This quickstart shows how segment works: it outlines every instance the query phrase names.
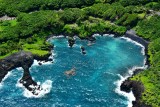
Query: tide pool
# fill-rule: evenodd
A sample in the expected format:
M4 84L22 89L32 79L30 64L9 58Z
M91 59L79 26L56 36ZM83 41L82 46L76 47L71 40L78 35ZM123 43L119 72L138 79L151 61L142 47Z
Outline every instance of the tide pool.
M0 107L127 107L129 99L116 91L118 84L121 78L129 75L128 70L134 67L143 67L144 65L145 56L142 53L142 47L139 46L122 38L116 38L109 36L97 36L95 41L92 45L88 45L88 41L84 40L76 39L76 42L73 48L68 47L67 39L63 37L59 38L54 38L49 41L50 43L54 44L53 56L54 62L49 64L44 64L41 66L37 65L33 65L30 69L31 74L35 81L40 83L44 85L44 87L48 87L48 94L43 95L39 98L35 98L31 95L27 94L25 89L19 86L18 81L22 75L22 69L18 69L12 70L10 76L1 83L0 88ZM73 68L73 66L76 70L76 75L67 78L64 72ZM80 47L81 46L85 47L86 55L82 55Z

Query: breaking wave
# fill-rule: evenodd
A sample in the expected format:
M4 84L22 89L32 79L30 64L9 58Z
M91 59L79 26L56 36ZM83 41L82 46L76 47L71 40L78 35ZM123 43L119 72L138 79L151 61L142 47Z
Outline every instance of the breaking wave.
M24 96L28 98L39 98L43 97L47 94L50 93L50 92L52 88L52 81L50 80L46 80L45 82L40 85L39 81L37 84L41 86L41 90L36 90L36 93L39 95L34 95L33 93L29 91L20 83L19 84L19 80L16 85L16 86L22 88L23 88L24 92L23 93ZM33 87L35 86L31 86L29 87Z

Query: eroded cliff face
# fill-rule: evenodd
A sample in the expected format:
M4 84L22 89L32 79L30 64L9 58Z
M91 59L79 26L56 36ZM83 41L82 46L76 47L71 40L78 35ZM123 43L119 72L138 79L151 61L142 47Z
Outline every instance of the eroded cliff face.
M10 55L12 56L7 57L4 59L0 60L0 82L2 81L5 76L9 71L18 67L22 67L24 71L23 73L23 77L21 78L19 82L23 84L23 86L34 94L36 95L36 93L37 95L36 90L40 90L40 86L34 81L33 80L30 74L29 68L30 68L34 61L34 57L32 53L23 51L17 53Z

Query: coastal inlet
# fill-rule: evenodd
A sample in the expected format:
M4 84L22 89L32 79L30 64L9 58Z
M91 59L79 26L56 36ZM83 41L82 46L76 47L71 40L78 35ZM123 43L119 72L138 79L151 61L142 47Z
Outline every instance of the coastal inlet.
M133 96L124 96L120 91L118 86L122 78L129 75L128 71L134 67L143 67L144 65L145 56L142 52L142 47L123 38L114 38L109 35L105 36L96 36L96 40L94 43L90 43L89 41L76 38L75 44L71 48L68 46L68 42L66 38L62 37L49 40L50 43L54 44L55 47L53 51L53 63L39 65L34 63L30 69L31 75L34 81L39 82L36 84L42 84L41 87L47 90L43 92L48 94L43 94L37 98L31 94L25 89L19 87L19 80L23 74L23 69L16 69L12 70L10 76L6 79L5 79L1 85L0 92L0 106L5 107L22 107L20 106L27 107L78 107L124 107L131 106ZM81 53L85 51L85 54Z

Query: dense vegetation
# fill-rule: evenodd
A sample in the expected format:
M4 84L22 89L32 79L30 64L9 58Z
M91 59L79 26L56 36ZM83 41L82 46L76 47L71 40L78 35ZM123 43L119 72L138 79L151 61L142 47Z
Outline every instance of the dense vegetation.
M0 6L1 7L0 10L1 10L0 13L1 16L5 14L8 14L10 16L16 16L21 12L29 12L41 10L51 10L58 9L56 10L61 9L68 8L79 7L79 8L83 6L87 6L93 4L94 2L94 0L2 0Z
M160 36L160 16L156 15L156 11L160 10L160 0L0 0L0 16L7 15L17 17L13 20L0 21L0 58L4 58L12 53L20 50L24 50L32 52L34 54L41 56L48 54L49 50L50 44L46 42L46 38L50 35L57 35L61 34L69 36L72 38L74 35L78 35L81 38L85 38L95 33L113 33L117 35L123 35L127 29L135 29L138 35L150 41L151 42L148 51L150 63L151 65L149 69L145 71L140 73L133 78L132 79L140 81L144 84L145 90L142 97L143 102L154 107L159 107L160 105L159 98L160 100Z

